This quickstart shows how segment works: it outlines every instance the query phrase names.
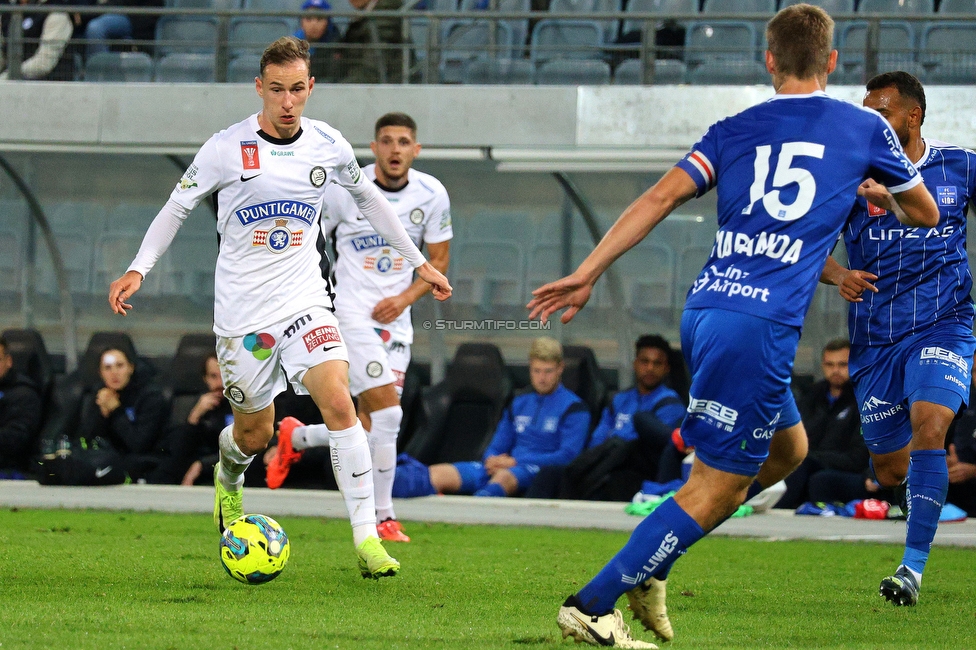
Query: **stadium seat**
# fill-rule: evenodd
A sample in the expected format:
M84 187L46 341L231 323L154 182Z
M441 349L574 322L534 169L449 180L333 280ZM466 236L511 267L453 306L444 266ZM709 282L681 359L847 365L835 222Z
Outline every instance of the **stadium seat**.
M621 11L621 0L551 0L549 4L549 12L554 14L559 13L576 13L587 14L616 13ZM610 43L615 42L618 36L619 28L619 20L601 20L597 22L601 25L603 36L603 42Z
M521 55L521 50L527 45L529 23L529 19L512 19L508 20L500 20L499 23L508 25L511 29L512 35L512 41L515 48L515 56ZM529 13L532 9L531 0L494 0L497 11L505 13L524 12ZM485 9L488 4L488 0L461 0L458 8L462 11L475 11Z
M107 232L99 236L95 244L95 251L93 259L92 276L93 287L108 287L110 283L125 273L129 264L135 257L143 238L141 234L117 232L119 233ZM139 292L140 296L147 297L158 296L161 292L161 277L168 261L170 255L164 254L152 271L144 279Z
M915 69L915 37L912 25L907 22L885 21L880 24L878 63L878 70L905 70L911 72ZM843 68L842 72L847 75L857 71L864 63L868 24L862 21L855 21L844 25L839 41L838 69Z
M603 61L593 60L566 60L554 59L542 63L536 71L536 83L540 85L605 85L610 83L611 76L609 64Z
M783 0L780 5L780 9L790 6L803 3L810 4L823 8L829 15L833 16L837 14L854 13L855 9L855 0L813 0L809 2L805 2L805 0Z
M488 85L500 84L519 85L531 85L534 80L534 69L531 62L526 59L500 59L481 55L466 62L461 75L461 83Z
M48 398L54 378L54 371L52 362L40 333L33 329L6 329L2 334L7 343L7 351L13 359L14 369L30 378L38 389L43 399Z
M972 0L941 0L938 6L938 15L953 15L976 16L976 1Z
M590 428L594 428L598 421L607 396L607 388L602 376L594 351L589 346L573 345L563 346L564 366L562 382L565 387L572 391L586 403L590 413L591 421Z
M85 65L84 80L91 82L152 82L153 63L151 57L143 52L114 52L110 51L97 53L89 57Z
M625 13L651 13L660 15L662 19L677 14L698 14L699 0L627 0L625 9ZM626 19L623 23L621 33L637 32L641 31L643 21L636 19Z
M259 54L244 54L234 58L229 62L227 78L228 83L245 83L254 84L255 77L259 76L261 55Z
M770 83L770 76L763 63L751 60L709 60L701 63L690 70L687 77L689 82L694 85L761 85Z
M23 266L22 262L23 254L23 245L16 230L10 229L0 229L0 298L13 300L22 293L22 276Z
M687 67L684 62L672 59L659 59L655 61L653 83L657 85L678 84L684 83L687 72ZM643 85L643 67L639 59L628 59L618 65L614 73L613 83L619 85Z
M181 337L169 368L165 383L165 391L171 398L171 405L170 425L180 424L184 422L198 399L200 394L206 390L206 386L202 379L204 361L215 352L215 336L212 332L186 334Z
M689 26L686 36L685 59L692 71L695 66L708 61L757 61L755 47L756 39L754 26L747 22L725 21L712 23L699 22ZM749 66L741 66L747 70Z
M174 52L163 56L157 63L155 77L156 82L183 83L211 83L215 81L215 58L214 54L192 53L178 53Z
M663 244L644 241L634 247L618 259L614 266L622 280L626 304L636 319L654 322L661 321L669 322L672 316L675 266L674 254L671 248Z
M197 9L239 9L241 4L239 0L165 0L165 6L172 8Z
M771 16L776 13L776 0L704 0L701 11L702 14L767 14Z
M511 397L511 385L500 350L494 345L487 343L466 343L459 346L447 371L445 380L426 391L422 398L422 424L408 444L405 451L425 464L479 460L491 439L503 409Z
M485 20L451 20L444 23L442 27L440 71L441 81L445 83L457 83L461 81L465 64L480 55L491 58L511 59L513 50L513 37L510 24L498 23L496 31L492 32L496 27L495 23Z
M161 291L166 294L185 296L194 302L198 301L205 305L211 304L214 296L214 276L217 253L217 237L213 234L193 235L189 233L179 233L169 248L170 263L164 268Z
M255 54L260 56L269 44L284 36L293 34L297 28L297 21L281 17L236 17L231 19L229 27L228 40L229 56L235 57L247 54Z
M486 312L490 312L493 306L523 306L523 276L524 262L521 249L516 245L509 242L499 241L484 241L479 243L463 244L452 248L452 263L448 269L457 302L476 305Z
M530 58L537 67L549 59L602 59L604 55L603 46L602 27L595 21L578 21L545 19L539 21L533 29L531 39Z
M934 13L934 0L860 0L857 8L857 12L863 14L867 13L897 15L909 15L930 14Z
M678 255L675 287L676 291L675 308L679 311L683 308L687 293L701 272L711 253L712 246L702 245L691 245L681 249Z
M400 400L403 413L399 434L397 440L397 449L399 454L405 450L420 424L422 409L421 401L424 390L430 387L431 381L431 371L430 364L419 363L414 359L412 359L405 373L403 391Z
M919 61L926 70L923 78L926 83L937 84L976 84L976 23L937 22L927 24L922 34Z
M55 234L55 241L67 274L70 293L83 295L92 293L91 277L92 265L93 237L83 233L73 233L69 234ZM60 291L54 271L54 265L50 257L46 244L43 239L38 242L37 273L35 288L39 295L59 296ZM99 287L100 294L104 287Z
M211 54L216 50L217 34L217 20L211 17L203 16L162 16L157 23L155 32L156 40L156 56L160 57L172 53L186 53Z

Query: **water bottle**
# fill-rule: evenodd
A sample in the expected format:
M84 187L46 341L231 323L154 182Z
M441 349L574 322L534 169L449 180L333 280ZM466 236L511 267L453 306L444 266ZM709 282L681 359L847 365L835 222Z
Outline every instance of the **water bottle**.
M58 440L55 454L59 458L64 459L71 455L71 440L67 434L63 434Z

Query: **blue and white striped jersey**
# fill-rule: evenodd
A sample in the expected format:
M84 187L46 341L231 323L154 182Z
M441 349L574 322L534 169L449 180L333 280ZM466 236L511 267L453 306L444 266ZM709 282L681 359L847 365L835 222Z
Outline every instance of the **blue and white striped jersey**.
M687 295L686 308L719 308L751 314L791 326L801 326L826 259L856 201L858 184L870 177L899 193L922 182L887 122L875 112L818 92L807 95L780 95L712 125L687 156L676 165L695 179L700 195L717 186L719 231L708 261Z
M934 140L925 140L925 150L917 166L923 181L939 206L940 220L935 228L909 228L899 223L894 215L859 198L844 233L850 268L868 271L878 276L878 293L864 292L862 303L851 303L849 311L849 328L852 343L859 345L883 345L897 342L937 322L956 322L973 327L974 307L970 294L973 285L966 250L966 211L976 196L976 152Z

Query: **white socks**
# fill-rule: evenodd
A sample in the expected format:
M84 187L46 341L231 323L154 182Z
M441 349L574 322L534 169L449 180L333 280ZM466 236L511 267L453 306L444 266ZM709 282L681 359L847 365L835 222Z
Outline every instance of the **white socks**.
M310 447L330 446L330 433L325 424L315 424L295 427L292 434L292 443L293 447L296 451L300 451Z
M328 443L331 449L331 459L335 478L346 505L353 531L354 543L357 547L368 537L378 537L373 490L373 471L366 435L358 418L353 426L345 430L329 432ZM306 440L310 443L313 437L306 432Z
M392 492L396 467L396 442L403 414L401 406L397 405L370 412L371 429L367 434L372 461L374 494L378 522L390 518L395 518L392 501Z
M219 468L217 477L223 488L229 491L239 491L243 485L245 471L255 456L249 456L243 453L233 439L233 424L225 427L219 435Z

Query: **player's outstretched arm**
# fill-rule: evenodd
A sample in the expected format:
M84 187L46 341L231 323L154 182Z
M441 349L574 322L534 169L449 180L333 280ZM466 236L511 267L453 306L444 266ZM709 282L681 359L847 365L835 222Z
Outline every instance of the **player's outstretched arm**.
M125 301L138 291L141 286L144 277L136 271L128 271L118 279L111 283L108 299L110 306L115 313L125 317L127 310L133 307Z
M839 264L832 256L828 256L820 278L821 283L838 286L840 295L849 302L862 302L861 294L866 290L877 292L878 288L870 282L879 279L876 275L865 271L848 269Z
M560 321L567 324L587 302L593 286L602 273L619 257L642 240L661 221L677 207L696 195L698 188L694 180L682 169L675 167L670 170L654 185L626 209L596 247L573 274L555 282L547 284L533 291L534 298L527 305L532 319L538 317L545 323L550 315L563 308L567 309Z
M937 225L940 217L937 205L924 184L920 183L905 191L894 195L883 185L871 179L867 179L858 187L858 194L874 205L890 211L896 216L901 223L913 227L926 227L931 228Z
M449 298L452 294L453 290L446 277L429 262L425 262L424 264L416 268L417 275L430 285L433 296L439 301L443 301Z

